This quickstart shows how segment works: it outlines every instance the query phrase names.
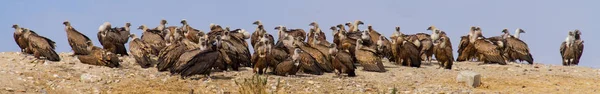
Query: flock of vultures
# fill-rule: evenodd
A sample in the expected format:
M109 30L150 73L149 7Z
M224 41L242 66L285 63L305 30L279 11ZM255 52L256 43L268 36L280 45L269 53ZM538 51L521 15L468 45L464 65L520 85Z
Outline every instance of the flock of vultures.
M124 27L112 27L110 23L106 22L100 26L97 36L102 48L93 45L92 40L74 28L69 21L63 22L70 47L74 53L72 56L76 57L85 64L113 67L119 67L121 60L117 57L124 56L132 56L142 68L156 67L160 72L168 71L173 74L179 75L183 78L195 75L208 75L213 71L225 71L230 70L237 71L241 67L252 67L255 74L263 74L267 73L284 76L289 75L294 75L298 72L316 75L333 72L339 75L346 74L351 77L356 76L355 70L359 64L364 71L379 72L385 72L386 70L382 63L382 58L386 58L396 65L412 67L420 67L422 62L431 62L434 55L439 64L439 68L451 69L454 61L481 61L485 64L497 64L504 65L510 62L527 62L532 65L534 61L526 43L519 39L519 34L526 32L518 28L512 36L507 29L502 30L503 34L492 37L484 37L481 28L477 26L471 27L467 35L461 37L457 52L459 54L456 60L453 56L452 42L445 32L433 26L427 28L431 33L404 34L400 31L400 27L396 27L393 35L386 37L380 34L369 25L366 30L361 30L357 27L363 24L362 20L336 25L329 28L333 34L333 42L327 41L325 34L316 22L310 23L311 29L307 32L302 29L289 29L284 26L276 26L278 40L275 40L273 35L268 33L260 20L252 23L257 26L254 32L250 34L243 29L230 30L229 27L223 28L219 25L211 24L209 33L191 27L185 20L181 21L182 26L167 26L167 20L161 20L159 26L151 29L144 25L138 26L143 32L140 39L134 34L130 34L130 23L126 23ZM30 30L13 24L15 40L23 53L30 54L39 59L45 59L51 61L61 61L55 50L55 42ZM579 30L569 31L567 37L560 47L560 51L564 65L577 65L583 51L583 42L580 37L581 33ZM249 46L253 48L254 52L250 53ZM129 41L129 49L124 45ZM250 39L250 45L246 41Z

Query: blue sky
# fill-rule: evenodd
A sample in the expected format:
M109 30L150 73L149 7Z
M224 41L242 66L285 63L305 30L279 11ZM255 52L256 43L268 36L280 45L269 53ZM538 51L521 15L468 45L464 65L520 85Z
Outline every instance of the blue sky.
M599 39L589 35L599 35L600 25L599 0L408 0L404 1L398 0L251 0L174 0L168 1L160 0L8 0L0 4L0 26L5 26L0 42L6 45L0 48L0 52L14 52L19 50L12 36L14 29L9 27L14 23L30 29L57 42L57 52L70 52L62 21L69 20L75 28L92 39L96 45L99 45L96 37L98 26L107 21L116 26L123 26L125 22L131 22L135 29L142 24L152 27L157 26L160 19L167 19L171 25L180 26L179 21L186 18L189 24L195 28L207 31L210 23L253 31L255 26L250 23L256 20L261 20L270 34L275 34L275 30L270 29L278 25L284 25L290 28L296 28L309 29L308 23L316 20L326 32L331 32L327 28L334 25L360 19L367 24L372 24L375 29L386 36L392 35L395 26L400 26L402 32L410 34L420 32L431 33L425 29L431 25L435 25L449 34L456 52L460 36L467 34L470 26L481 26L485 36L497 36L504 27L512 31L517 28L523 28L527 33L521 35L521 39L527 42L536 62L559 65L561 61L558 48L569 30L580 29L583 33L582 37L585 42L585 50L579 65L599 68L600 64L595 62L600 60L597 55L599 43L594 41ZM141 30L131 30L136 34L140 34ZM332 37L330 33L326 33L329 41Z

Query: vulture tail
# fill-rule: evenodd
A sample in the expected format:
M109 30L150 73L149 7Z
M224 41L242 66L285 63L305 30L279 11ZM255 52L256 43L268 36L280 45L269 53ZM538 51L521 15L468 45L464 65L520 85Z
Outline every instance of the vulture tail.
M60 57L55 51L51 50L43 50L45 51L41 54L45 57L50 61L60 61L61 60Z

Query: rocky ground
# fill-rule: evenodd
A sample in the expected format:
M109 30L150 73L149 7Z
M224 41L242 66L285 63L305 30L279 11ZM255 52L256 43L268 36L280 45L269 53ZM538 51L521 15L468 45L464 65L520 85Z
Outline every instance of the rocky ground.
M456 62L452 70L439 69L436 63L432 64L426 64L421 68L414 68L397 66L385 61L385 65L388 71L383 73L357 71L357 77L338 77L331 73L327 73L323 75L313 75L301 74L289 77L260 75L268 79L267 86L269 92L277 90L278 93L389 93L395 90L399 93L579 93L600 93L600 70L586 67L536 64L532 65L524 64L494 65L496 64L481 65L477 62ZM46 93L55 94L84 93L122 93L126 94L139 93L190 93L190 92L203 94L220 93L237 93L240 87L235 83L254 76L250 68L243 68L239 71L216 72L212 74L212 78L208 79L200 76L195 79L182 79L178 76L172 76L166 72L157 72L156 68L143 69L136 65L131 57L123 57L122 68L112 68L82 64L74 57L69 56L70 53L61 53L60 55L63 60L59 62L37 61L31 56L24 55L17 52L0 52L0 93ZM457 74L462 71L473 71L481 74L481 86L474 88L456 81Z

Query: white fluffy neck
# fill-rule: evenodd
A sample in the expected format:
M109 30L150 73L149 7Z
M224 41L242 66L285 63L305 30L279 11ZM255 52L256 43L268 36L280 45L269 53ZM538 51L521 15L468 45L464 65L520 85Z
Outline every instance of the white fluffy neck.
M515 32L516 33L512 36L514 37L518 39L519 39L520 35L520 29L516 29Z

